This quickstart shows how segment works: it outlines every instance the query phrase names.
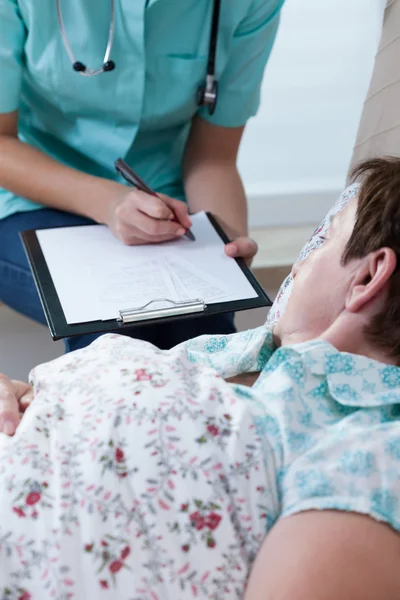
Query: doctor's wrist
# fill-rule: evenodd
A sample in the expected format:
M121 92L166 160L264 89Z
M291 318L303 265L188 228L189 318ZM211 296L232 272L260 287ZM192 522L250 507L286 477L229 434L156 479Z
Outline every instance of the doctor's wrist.
M90 195L90 200L87 205L86 216L92 219L98 223L108 225L117 207L123 200L126 196L128 190L125 185L115 182L107 180L98 180L97 184Z

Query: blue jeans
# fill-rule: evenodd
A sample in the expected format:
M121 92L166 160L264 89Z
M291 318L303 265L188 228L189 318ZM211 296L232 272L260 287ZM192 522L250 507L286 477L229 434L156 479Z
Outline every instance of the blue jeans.
M23 247L18 234L23 231L33 229L50 228L60 226L88 224L93 223L89 219L55 210L49 209L42 209L34 211L14 214L0 221L0 301L22 314L42 324L46 324L46 320L24 251ZM179 323L165 323L154 325L138 326L127 331L125 335L148 341L162 349L168 349L181 342L202 334L227 334L235 332L233 314L225 314L185 320ZM65 340L66 351L70 351L87 346L101 334L71 337Z

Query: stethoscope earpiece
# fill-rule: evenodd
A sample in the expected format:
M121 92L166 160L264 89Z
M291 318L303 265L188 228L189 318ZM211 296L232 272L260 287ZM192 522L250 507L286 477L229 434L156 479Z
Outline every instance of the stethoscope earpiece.
M79 73L86 73L87 71L87 67L83 63L79 61L75 61L72 66L74 70L75 71ZM114 70L116 65L115 65L114 61L109 61L105 62L99 72L103 72L110 71ZM98 74L97 72L96 70L96 74Z
M110 60L110 55L112 51L114 41L115 23L115 0L111 0L111 13L108 40L102 66L96 69L90 69L82 62L76 60L67 36L61 9L61 0L56 0L57 8L57 12L60 29L65 48L71 61L73 70L83 76L92 77L115 69L115 65L114 61Z
M103 64L103 68L104 72L109 71L110 71L114 70L116 65L115 65L114 61L109 60Z
M86 71L86 67L83 63L79 61L75 61L72 66L73 66L74 71L79 72L84 72Z

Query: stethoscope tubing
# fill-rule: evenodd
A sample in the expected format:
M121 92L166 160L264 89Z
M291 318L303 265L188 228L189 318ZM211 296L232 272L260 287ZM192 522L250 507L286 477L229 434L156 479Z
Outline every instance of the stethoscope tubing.
M209 51L207 65L207 72L205 83L198 88L197 95L197 102L198 106L208 106L210 114L214 113L216 106L218 91L218 82L215 77L216 56L217 50L219 25L221 8L221 0L213 0L213 6L209 45ZM115 13L115 0L110 0L111 4L111 11L109 32L107 45L102 66L96 69L89 69L84 63L77 61L69 41L62 13L61 4L61 0L56 0L57 13L61 34L65 48L74 69L80 75L86 77L93 77L114 69L116 64L111 60L111 55L114 43L116 18Z
M100 74L104 72L104 65L109 62L114 43L115 29L115 0L110 0L111 4L111 11L109 32L107 45L102 66L96 69L89 69L87 68L83 71L78 72L81 76L92 77ZM66 30L61 7L61 0L56 0L58 19L61 33L65 47L72 64L76 64L77 60L71 47Z

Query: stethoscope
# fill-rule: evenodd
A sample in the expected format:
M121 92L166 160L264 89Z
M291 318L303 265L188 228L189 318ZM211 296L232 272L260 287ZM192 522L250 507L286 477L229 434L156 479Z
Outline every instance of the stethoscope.
M196 98L198 107L207 106L210 116L214 113L216 107L218 94L218 82L215 76L215 69L219 22L221 5L221 0L213 0L213 11L210 36L207 72L205 82L198 87ZM114 61L110 60L114 42L115 26L115 0L111 0L111 13L108 40L102 66L96 69L89 69L86 64L76 59L68 39L61 9L61 0L56 0L57 4L57 11L59 24L64 45L72 64L73 69L79 74L86 77L92 77L114 70L116 66Z

